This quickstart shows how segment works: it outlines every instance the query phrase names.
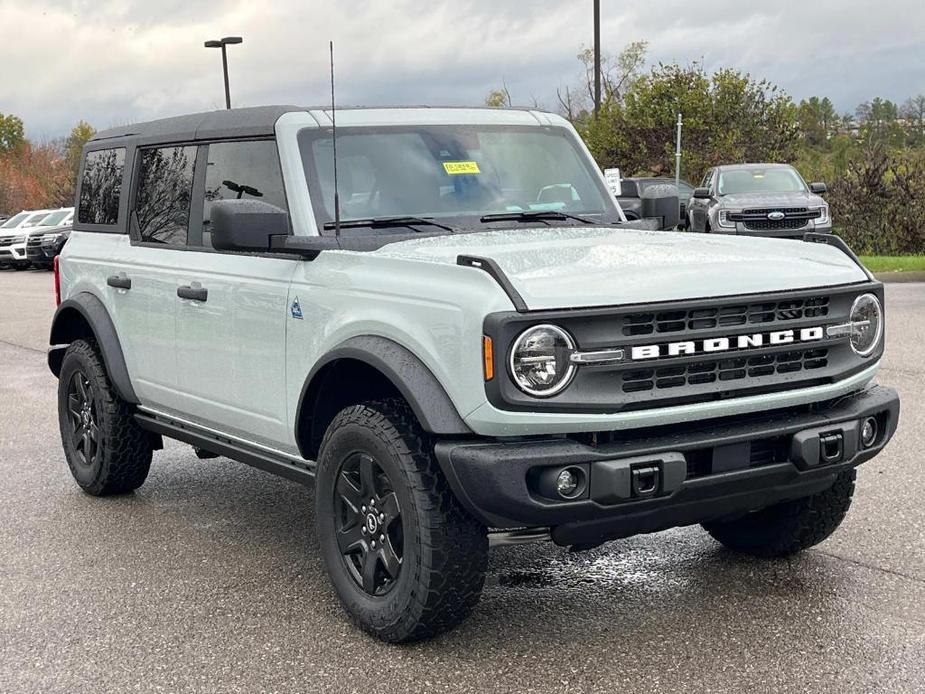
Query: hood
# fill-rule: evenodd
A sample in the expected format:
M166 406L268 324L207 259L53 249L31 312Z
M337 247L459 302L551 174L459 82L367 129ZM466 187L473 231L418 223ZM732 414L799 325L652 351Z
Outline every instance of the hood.
M839 249L824 244L778 239L592 227L560 227L554 228L501 230L415 239L389 244L373 253L379 256L456 265L459 253L495 259L531 310L604 306L713 297L810 288L867 281L867 274Z
M726 195L719 198L720 207L727 209L762 208L793 207L819 207L826 203L824 199L815 194L807 192L794 192L792 193L743 193Z

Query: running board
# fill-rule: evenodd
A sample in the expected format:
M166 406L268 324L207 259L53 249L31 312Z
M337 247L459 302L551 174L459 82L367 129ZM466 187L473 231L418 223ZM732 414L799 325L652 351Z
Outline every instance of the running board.
M267 472L307 485L313 484L315 477L315 463L307 461L301 462L274 455L267 451L260 450L215 434L204 432L188 425L136 412L135 419L143 429L175 439Z

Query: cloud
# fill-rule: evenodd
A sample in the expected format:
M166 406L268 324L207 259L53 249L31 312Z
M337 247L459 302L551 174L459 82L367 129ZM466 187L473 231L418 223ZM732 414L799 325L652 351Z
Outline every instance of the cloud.
M555 0L463 0L422 3L418 0L355 0L337 3L301 0L238 1L162 0L156 2L0 0L0 26L5 27L0 53L3 67L0 111L22 116L31 138L58 137L81 118L99 127L224 106L219 52L202 48L203 40L231 34L244 35L245 43L228 50L234 104L272 103L322 104L328 102L328 40L335 40L339 104L477 104L504 79L518 103L555 107L555 87L575 83L580 67L574 55L591 41L591 2ZM640 2L602 1L603 47L615 52L631 40L649 40L651 62L703 60L708 70L726 65L772 80L794 96L829 95L840 110L852 110L857 103L877 95L900 101L925 89L925 56L908 27L925 26L925 4L908 0L881 0L875 11L854 9L834 0L811 3L782 0L766 6L723 0Z

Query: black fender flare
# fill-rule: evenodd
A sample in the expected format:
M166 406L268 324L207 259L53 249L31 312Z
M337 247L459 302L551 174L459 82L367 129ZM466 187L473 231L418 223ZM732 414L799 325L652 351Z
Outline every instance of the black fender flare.
M295 421L296 441L299 437L299 428L305 413L303 409L307 402L312 402L322 379L316 378L326 366L338 360L349 359L360 361L376 369L390 381L406 400L424 429L432 434L451 435L471 435L472 431L466 425L443 386L424 363L410 351L393 340L378 336L357 336L346 340L328 352L314 364L303 385L300 395Z
M56 377L60 374L61 365L67 345L86 334L74 326L78 316L88 325L99 348L110 380L118 395L127 402L135 404L139 402L131 383L120 341L113 322L105 306L99 298L88 292L81 292L61 303L55 313L52 323L49 342L48 361L49 368Z

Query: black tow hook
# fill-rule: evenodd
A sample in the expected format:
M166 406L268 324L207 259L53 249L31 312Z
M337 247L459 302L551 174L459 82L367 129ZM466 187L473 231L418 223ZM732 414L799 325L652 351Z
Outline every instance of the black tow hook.
M660 484L660 471L658 465L649 465L631 468L631 481L632 495L637 498L647 498L655 495L658 491Z
M844 438L841 432L825 434L820 436L820 456L823 463L830 464L840 462L844 456Z

